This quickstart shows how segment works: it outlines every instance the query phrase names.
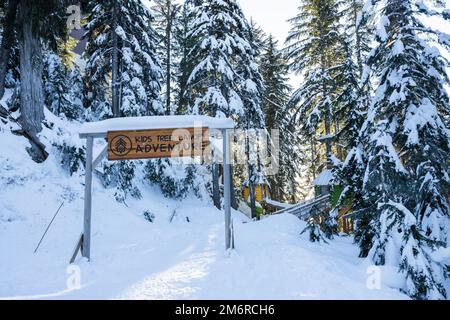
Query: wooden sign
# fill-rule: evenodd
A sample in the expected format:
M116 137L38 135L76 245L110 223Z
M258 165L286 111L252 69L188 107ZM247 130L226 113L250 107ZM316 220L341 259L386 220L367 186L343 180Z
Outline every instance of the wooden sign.
M163 129L149 130L127 131L112 131L107 133L108 145L108 160L121 160L144 159L158 158L202 156L209 143L207 128L189 128L185 129Z

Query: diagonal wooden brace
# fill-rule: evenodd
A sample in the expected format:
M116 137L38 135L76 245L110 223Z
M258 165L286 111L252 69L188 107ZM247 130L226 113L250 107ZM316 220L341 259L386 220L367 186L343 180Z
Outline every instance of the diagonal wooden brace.
M78 256L78 251L81 251L82 253L83 247L83 240L84 238L82 232L81 234L78 241L76 245L72 256L70 260L70 264L71 264L75 261L77 254Z

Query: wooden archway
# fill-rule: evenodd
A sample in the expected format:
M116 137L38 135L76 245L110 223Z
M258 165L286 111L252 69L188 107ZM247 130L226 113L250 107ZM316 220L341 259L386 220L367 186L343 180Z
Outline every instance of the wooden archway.
M224 192L225 234L225 246L226 250L233 248L233 229L231 219L231 177L230 134L235 125L231 119L223 118L215 118L204 116L152 116L148 117L122 118L115 118L97 122L91 122L83 124L79 135L81 139L86 139L86 150L84 212L84 218L83 231L78 241L70 262L74 262L79 250L82 256L91 260L91 226L92 204L92 174L93 170L105 156L114 161L123 160L160 158L167 157L172 151L169 138L165 139L168 147L163 149L161 144L158 150L149 148L148 152L142 151L142 153L137 152L139 143L138 139L133 139L137 133L149 135L156 132L182 130L201 132L212 130L221 130L223 142ZM108 145L93 159L93 143L95 138L108 139ZM117 137L119 149L114 150L111 140ZM196 155L194 146L192 152ZM119 134L123 139L119 140ZM180 144L180 140L176 141Z

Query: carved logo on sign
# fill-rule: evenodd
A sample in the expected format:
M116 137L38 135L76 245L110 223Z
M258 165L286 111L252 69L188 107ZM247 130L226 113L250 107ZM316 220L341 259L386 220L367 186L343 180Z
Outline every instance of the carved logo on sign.
M115 154L117 156L126 156L132 149L132 143L129 137L128 137L124 135L118 135L111 139L111 152Z

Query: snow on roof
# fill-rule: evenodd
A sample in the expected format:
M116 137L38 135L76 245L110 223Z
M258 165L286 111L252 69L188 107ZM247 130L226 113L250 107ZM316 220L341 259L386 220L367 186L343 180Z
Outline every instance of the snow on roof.
M331 181L333 177L332 172L332 171L328 169L326 170L325 170L321 173L319 175L314 181L314 185L321 186L326 186L331 184Z
M234 129L234 124L233 120L226 118L216 118L205 116L179 115L177 116L156 116L138 117L116 118L95 122L87 122L82 125L80 131L80 137L85 137L88 135L103 135L110 131L133 130L169 129L179 129L197 127L203 127L211 129Z

